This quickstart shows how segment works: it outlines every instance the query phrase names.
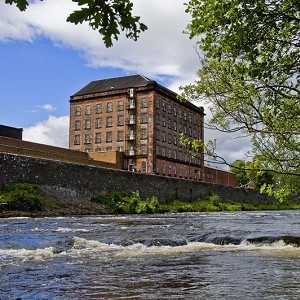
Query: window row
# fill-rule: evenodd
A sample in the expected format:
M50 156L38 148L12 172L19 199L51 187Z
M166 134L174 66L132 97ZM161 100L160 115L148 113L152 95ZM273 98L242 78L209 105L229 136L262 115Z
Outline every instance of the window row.
M79 145L82 143L81 138L85 138L84 139L83 144L90 144L93 142L91 134L86 134L82 137L80 136L82 135L75 135L74 138L74 145ZM94 134L94 143L97 144L101 143L102 141L102 134L99 132ZM113 141L113 132L106 132L105 135L105 142L109 143ZM124 131L118 131L117 134L117 142L125 141L124 140Z
M179 118L185 120L183 121L187 121L187 119L190 123L199 124L200 124L200 117L190 112L177 107L178 106L174 106L171 104L167 103L163 100L161 100L157 98L156 101L156 108L173 115L176 117L178 116Z
M112 127L114 126L113 122L113 118L112 116L108 116L107 118L106 116L106 127ZM102 118L96 118L95 121L95 128L102 128L103 124L103 122ZM117 126L124 126L124 117L123 115L119 115L118 117L117 115ZM91 129L92 123L90 119L86 119L84 122L84 129L87 130ZM148 122L148 115L146 114L141 114L141 121L140 119L141 124L147 124ZM135 115L129 115L129 119L128 119L127 123L131 125L131 124L135 124ZM75 120L75 130L81 130L81 121L79 120Z
M200 164L200 159L196 157L191 156L190 154L185 152L179 151L172 149L163 147L159 145L157 145L156 148L156 155L161 156L172 159L180 160L186 162L196 164Z
M181 123L177 129L177 124L178 123L174 122L174 128L173 126L174 131L181 133L183 133L187 136L193 137L195 139L201 139L201 133L197 128L187 127L186 125L182 126ZM158 128L157 131L157 139L160 139L160 133L159 135L160 130ZM164 132L163 130L162 132Z
M86 115L90 115L92 112L92 106L94 106L95 113L99 114L103 112L103 108L105 108L106 112L113 112L114 104L114 102L106 102L105 104L103 103L97 103L93 105L87 104L89 105L81 106L79 105L75 106L75 115L79 117L82 113L82 109ZM116 104L117 104L117 111L123 111L124 109L124 102L123 100L119 100ZM141 99L141 108L146 108L148 107L148 103L146 98L142 98L144 99ZM129 108L135 108L135 101L134 99L130 99L129 106Z

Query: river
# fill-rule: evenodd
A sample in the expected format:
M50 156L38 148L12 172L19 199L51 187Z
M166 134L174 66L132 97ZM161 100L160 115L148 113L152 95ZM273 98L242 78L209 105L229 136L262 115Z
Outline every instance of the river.
M300 299L300 211L266 211L257 212L184 213L180 214L91 216L50 218L18 218L0 219L0 264L1 268L0 299L30 300L57 299L228 299Z

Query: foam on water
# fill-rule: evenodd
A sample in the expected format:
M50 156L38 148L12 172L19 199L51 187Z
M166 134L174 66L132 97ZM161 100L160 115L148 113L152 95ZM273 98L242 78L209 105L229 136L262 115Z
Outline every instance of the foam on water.
M90 240L79 237L74 237L72 241L73 245L70 249L66 250L63 249L59 250L55 247L51 247L34 249L8 249L0 250L0 257L13 257L21 261L36 261L36 262L48 260L60 256L67 256L80 258L81 257L91 257L101 259L113 258L114 257L125 258L132 257L164 255L177 255L196 252L219 251L233 252L238 251L249 251L259 252L259 254L282 255L287 255L300 256L300 248L286 243L282 240L270 243L252 243L246 240L238 245L229 244L227 245L223 245L206 242L188 242L187 244L174 246L168 245L156 245L148 246L142 243L135 243L125 246L121 245L104 243L96 240Z

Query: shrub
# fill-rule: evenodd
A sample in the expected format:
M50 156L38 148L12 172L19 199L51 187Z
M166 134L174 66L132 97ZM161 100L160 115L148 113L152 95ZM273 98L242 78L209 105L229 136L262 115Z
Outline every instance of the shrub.
M100 195L92 197L91 201L94 202L101 203L108 206L114 213L119 213L123 214L136 213L142 214L143 213L155 213L160 211L160 205L158 199L155 197L151 197L150 199L144 200L141 199L138 191L114 191L104 195Z
M210 196L209 198L210 204L213 206L217 206L217 208L220 204L220 197L216 194L214 194Z
M15 184L9 184L2 187L0 191L1 196L0 197L0 203L4 204L5 209L13 210L30 211L42 210L42 204L41 202L42 198L40 194L36 185L24 183L17 183Z

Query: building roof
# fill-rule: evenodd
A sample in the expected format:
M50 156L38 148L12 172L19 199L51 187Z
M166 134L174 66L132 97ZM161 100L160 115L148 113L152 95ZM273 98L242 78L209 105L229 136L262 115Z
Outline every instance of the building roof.
M142 75L133 75L121 77L111 78L93 81L87 85L70 97L70 101L71 101L78 96L80 97L86 95L90 95L104 92L108 92L122 90L131 88L144 87L151 85L156 89L163 93L167 94L168 96L173 98L174 100L180 102L177 98L177 94L174 92L152 80ZM188 101L184 102L181 102L182 105L187 107L204 115L203 107L198 107Z
M73 95L73 96L77 96L96 93L105 92L113 90L117 90L142 86L146 86L146 85L155 83L155 81L153 81L141 75L132 75L130 76L118 77L114 78L104 79L90 82L90 83L80 90Z

